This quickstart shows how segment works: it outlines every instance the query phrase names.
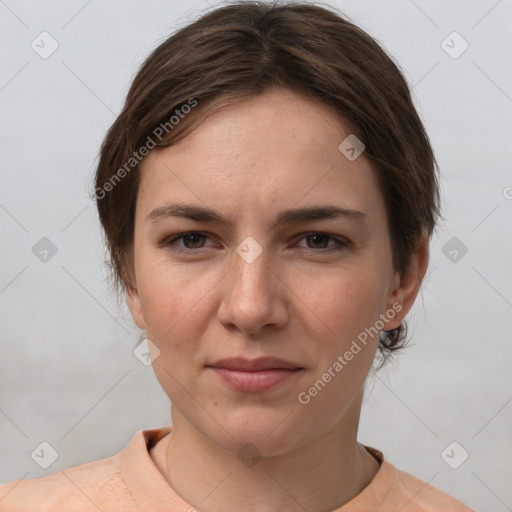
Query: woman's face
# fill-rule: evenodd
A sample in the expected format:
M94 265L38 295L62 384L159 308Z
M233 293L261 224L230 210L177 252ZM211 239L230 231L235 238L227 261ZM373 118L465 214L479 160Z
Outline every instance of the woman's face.
M351 133L328 108L289 92L273 91L214 113L177 144L151 152L143 162L135 218L134 251L135 288L126 295L134 320L160 352L153 363L157 378L174 406L189 425L222 447L235 451L248 442L264 453L282 454L315 439L357 416L362 387L378 346L377 330L396 328L415 298L405 299L398 276L393 270L384 202L368 159L362 154L353 161L353 152L343 153L338 146ZM284 359L266 371L252 372L221 369L221 359L242 358L252 362L265 356ZM353 215L325 215L328 208L351 210ZM208 209L212 215L191 212Z

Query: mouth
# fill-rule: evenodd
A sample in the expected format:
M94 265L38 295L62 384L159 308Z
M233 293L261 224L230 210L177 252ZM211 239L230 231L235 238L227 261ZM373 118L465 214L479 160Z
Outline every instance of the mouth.
M278 387L291 379L295 376L301 373L304 368L300 366L282 359L269 357L250 360L242 358L235 358L220 360L205 367L211 371L233 390L252 393L263 392Z

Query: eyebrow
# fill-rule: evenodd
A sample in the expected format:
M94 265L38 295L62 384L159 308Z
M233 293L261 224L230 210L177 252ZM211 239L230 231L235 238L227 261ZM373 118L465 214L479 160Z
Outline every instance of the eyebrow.
M369 229L368 219L367 215L360 211L352 209L327 205L328 206L312 206L294 209L288 209L280 212L272 223L271 229L280 224L288 224L300 222L323 220L341 218L354 221L365 229ZM176 203L154 208L146 217L146 222L155 223L163 219L170 217L184 218L200 222L216 222L232 229L233 223L215 211L207 207Z

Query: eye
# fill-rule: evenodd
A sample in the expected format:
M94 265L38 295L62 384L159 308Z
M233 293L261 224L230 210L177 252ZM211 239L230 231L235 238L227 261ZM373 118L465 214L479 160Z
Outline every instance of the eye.
M179 240L183 242L184 246L176 247L176 250L199 249L205 247L202 241L204 242L204 238L209 238L206 234L199 232L186 232L174 236L166 240L164 243L165 246L176 246L175 242Z
M301 240L311 241L312 247L308 246L307 249L311 249L315 250L318 249L323 252L329 252L333 250L339 250L349 245L348 242L328 234L317 232L310 232L303 235ZM329 240L335 242L331 245L325 245L329 243Z
M306 240L307 246L304 248L317 252L328 252L340 250L350 245L348 241L341 239L325 233L317 232L310 232L302 235L299 240ZM175 235L163 242L163 245L169 247L173 250L180 251L191 251L209 247L205 245L205 240L210 238L205 233L199 232L186 232ZM176 244L179 240L181 244Z

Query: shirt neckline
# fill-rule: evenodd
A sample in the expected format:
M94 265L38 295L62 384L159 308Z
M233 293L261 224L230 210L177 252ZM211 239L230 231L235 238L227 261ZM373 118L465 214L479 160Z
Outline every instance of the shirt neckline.
M172 425L164 427L138 431L120 455L120 473L140 509L167 510L173 510L173 512L188 512L194 509L192 505L184 500L170 485L155 465L150 455L149 450L164 437L172 432ZM392 490L396 479L396 469L384 459L382 452L369 446L363 445L368 452L380 462L380 467L367 487L350 501L333 512L345 512L362 510L378 506Z

